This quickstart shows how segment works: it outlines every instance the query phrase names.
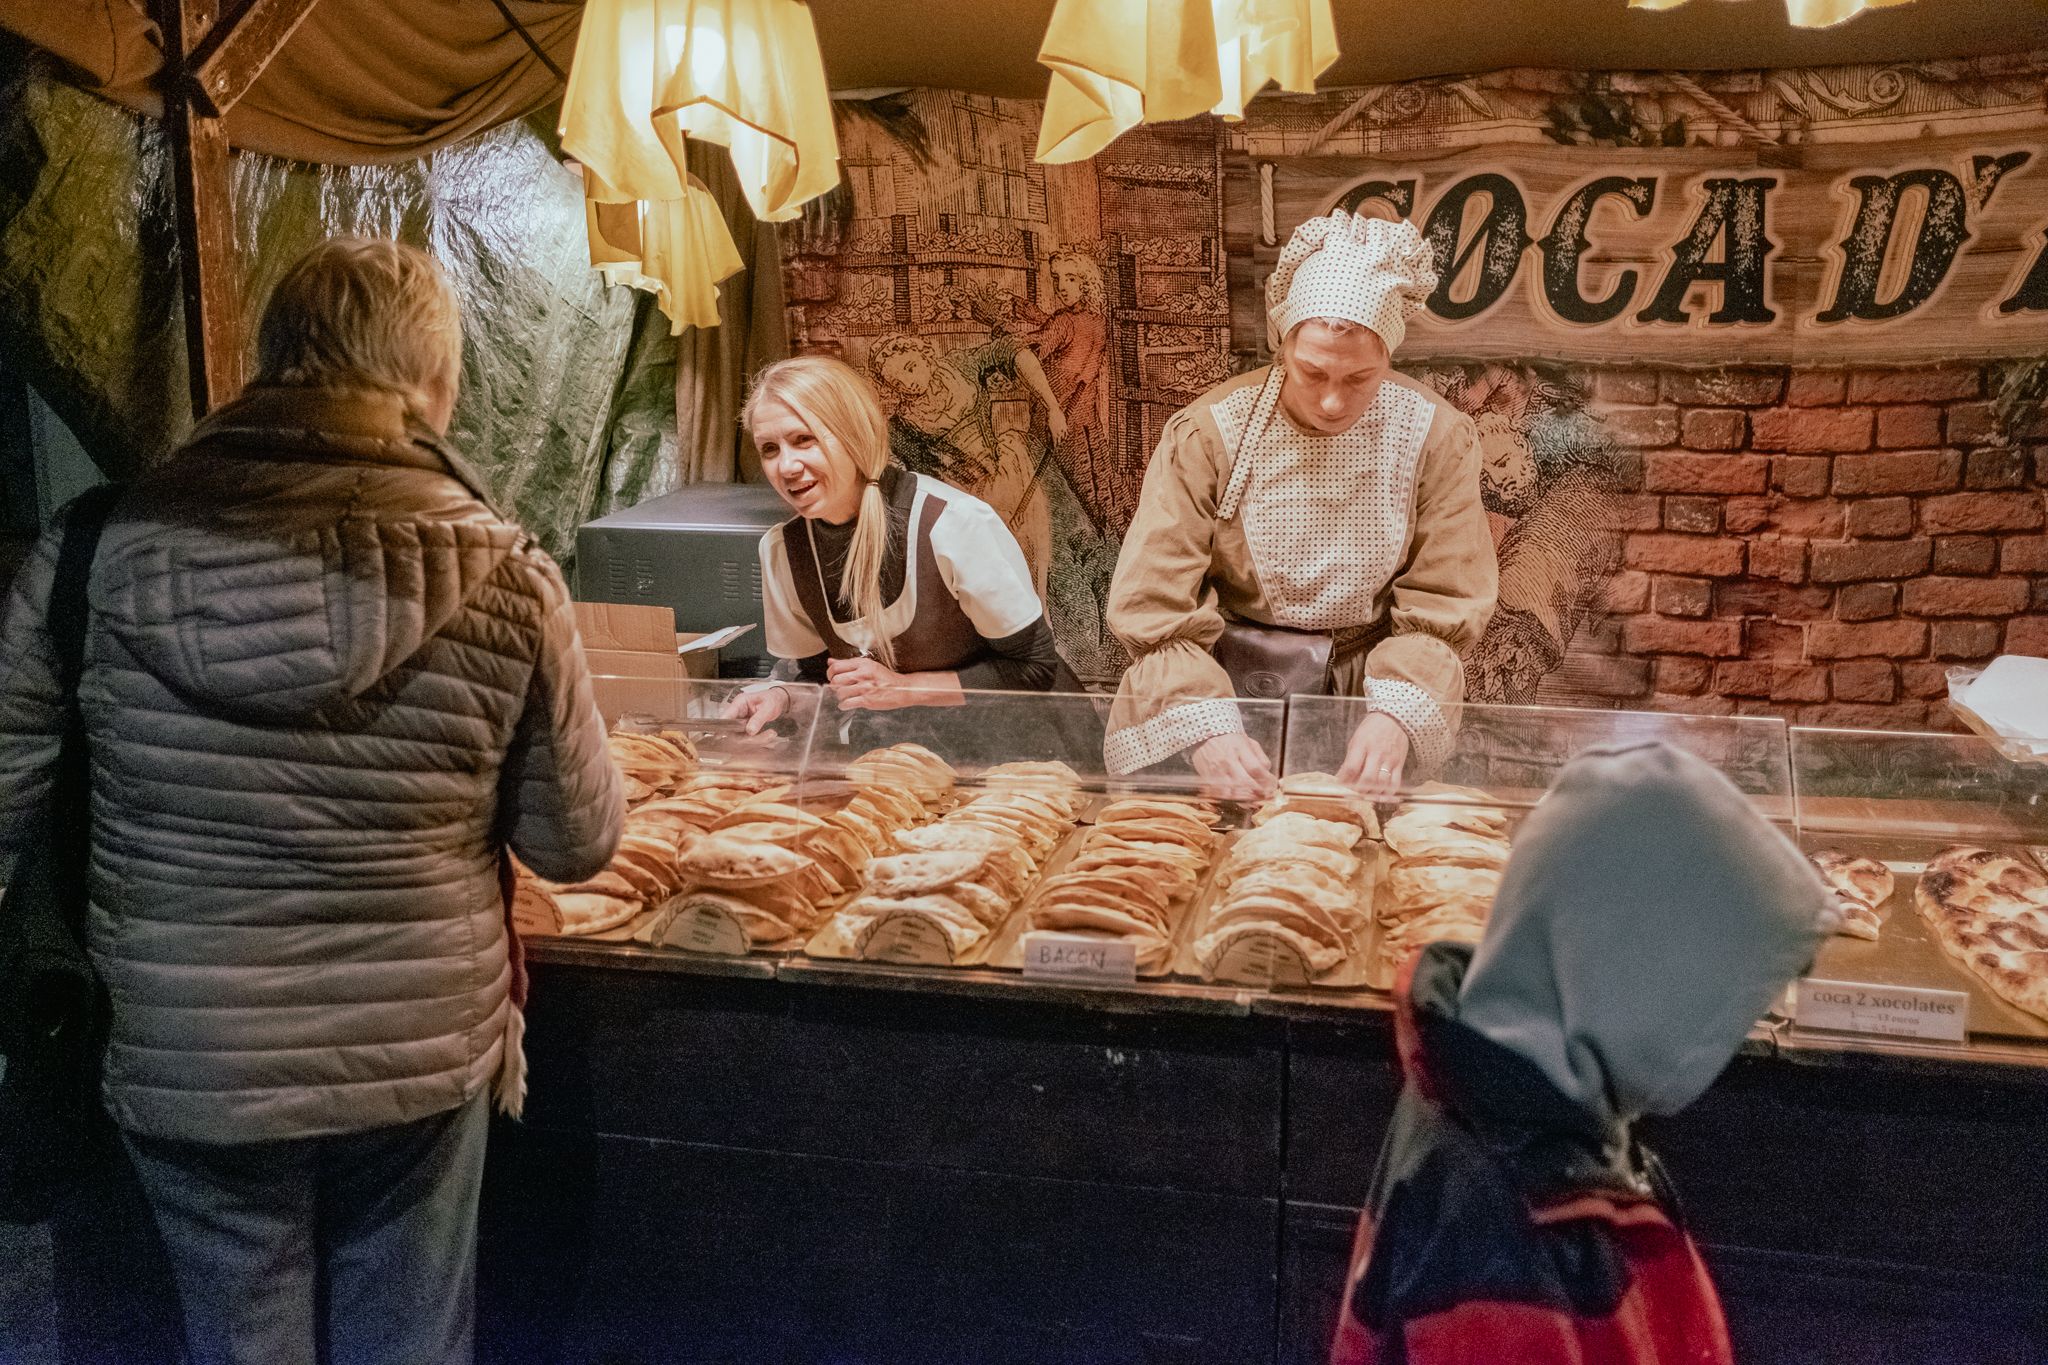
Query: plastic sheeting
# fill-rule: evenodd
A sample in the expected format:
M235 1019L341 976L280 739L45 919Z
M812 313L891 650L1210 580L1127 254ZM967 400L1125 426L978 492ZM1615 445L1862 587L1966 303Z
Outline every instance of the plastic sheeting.
M581 187L533 126L514 122L407 164L365 167L317 166L244 153L233 159L237 252L250 314L291 260L319 237L340 233L390 235L426 247L447 267L464 301L466 343L462 394L450 436L490 477L498 496L557 556L567 556L578 523L667 488L675 479L674 340L645 296L605 287L588 266ZM163 456L190 426L166 147L157 125L47 77L31 73L0 92L0 360L19 366L108 473L117 477Z

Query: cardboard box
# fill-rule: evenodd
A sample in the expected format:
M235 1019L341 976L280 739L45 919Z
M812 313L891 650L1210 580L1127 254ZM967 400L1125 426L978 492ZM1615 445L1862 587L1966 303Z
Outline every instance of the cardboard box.
M678 685L688 676L678 652L673 609L663 606L576 602L577 626L595 683L596 699L607 724L616 723L622 715L632 714L668 718L681 707L683 689Z
M755 627L748 623L704 633L680 632L676 635L677 647L687 676L694 679L714 679L718 677L723 647L751 632Z
M684 699L683 680L715 680L718 674L721 647L753 629L749 624L707 633L677 632L672 609L664 606L576 602L577 623L591 671L601 679L597 686L599 708L609 724L627 713L670 719L680 715Z

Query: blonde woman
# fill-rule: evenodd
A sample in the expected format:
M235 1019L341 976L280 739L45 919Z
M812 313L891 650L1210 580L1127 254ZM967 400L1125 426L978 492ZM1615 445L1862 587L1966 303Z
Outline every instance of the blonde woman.
M1044 610L1018 543L988 504L944 483L890 463L888 421L869 382L850 366L831 357L807 356L772 363L759 374L743 414L767 480L795 514L760 541L766 641L782 677L829 684L842 709L882 711L908 706L958 704L964 689L1050 690L1060 670ZM743 694L734 708L757 731L784 713L788 693L773 686Z

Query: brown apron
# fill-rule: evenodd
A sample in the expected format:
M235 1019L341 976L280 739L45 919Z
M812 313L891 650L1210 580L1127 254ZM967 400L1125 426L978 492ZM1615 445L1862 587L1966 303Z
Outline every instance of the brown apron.
M892 640L895 670L900 673L954 670L974 660L983 650L982 638L941 576L930 541L931 530L946 506L944 499L926 491L921 513L909 530L914 544L905 551L913 556L916 569L914 582L906 580L905 591L915 590L915 611L909 626ZM860 658L862 651L838 635L810 535L801 534L801 517L780 527L793 583L799 602L833 659Z

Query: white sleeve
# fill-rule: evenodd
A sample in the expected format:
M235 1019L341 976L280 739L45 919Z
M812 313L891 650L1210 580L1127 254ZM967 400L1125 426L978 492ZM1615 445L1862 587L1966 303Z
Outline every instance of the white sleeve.
M808 618L796 596L781 527L776 527L764 534L759 543L759 555L761 563L765 642L770 653L778 658L801 659L825 652L827 647Z
M932 528L930 543L940 575L979 634L986 639L1001 639L1027 629L1045 614L1021 548L1001 518L985 503L948 491L944 509Z

